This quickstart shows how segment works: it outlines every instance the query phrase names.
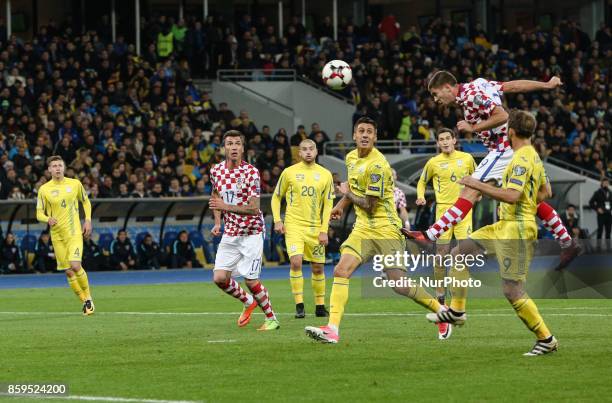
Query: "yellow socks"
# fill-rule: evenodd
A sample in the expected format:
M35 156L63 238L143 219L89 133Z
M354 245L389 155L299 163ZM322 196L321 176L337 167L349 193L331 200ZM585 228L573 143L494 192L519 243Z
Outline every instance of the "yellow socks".
M313 273L311 279L312 288L314 296L315 305L324 305L326 284L325 283L325 273L317 274Z
M83 302L86 300L86 295L83 291L77 279L77 275L71 277L67 277L68 284L80 300Z
M304 284L302 270L290 270L290 282L292 293L294 298L295 304L303 303L303 286Z
M450 309L456 312L465 312L466 308L467 292L467 287L450 287L452 300L451 298ZM459 271L453 268L451 270L451 274L453 278L460 281L465 280L469 280L470 276L468 270L466 269Z
M83 268L81 267L79 271L76 274L76 278L80 287L82 289L84 296L85 294L86 299L91 299L91 297L87 274Z
M442 266L435 265L434 268L434 280L438 281L442 281L445 278L446 274L446 267ZM443 288L437 287L436 290L436 297L441 304L444 304L445 296L445 289Z
M333 327L337 330L343 315L345 306L347 304L349 296L349 284L350 280L347 278L334 277L330 299L330 315L328 325Z
M409 298L413 299L416 303L435 313L440 312L442 306L437 299L433 297L422 287L417 286L409 288Z
M523 297L511 303L514 309L519 317L527 327L531 331L536 334L538 340L544 340L550 337L551 334L539 312L537 307L531 298L524 294Z

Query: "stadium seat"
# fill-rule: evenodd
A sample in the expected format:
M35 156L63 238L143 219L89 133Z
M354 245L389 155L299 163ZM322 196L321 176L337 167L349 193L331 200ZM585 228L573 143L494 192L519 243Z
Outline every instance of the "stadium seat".
M178 234L176 231L168 231L164 233L163 237L162 248L166 248L170 247L176 238L177 238Z
M204 239L201 233L196 230L193 230L189 232L189 237L195 248L199 248L203 246L204 242Z
M37 239L35 235L28 234L22 237L20 245L22 251L27 252L35 252L37 243Z
M138 247L138 245L140 245L146 236L147 234L148 236L149 232L140 232L136 235L134 247Z
M115 237L110 233L101 233L98 240L98 244L99 248L103 251L108 254L110 246Z

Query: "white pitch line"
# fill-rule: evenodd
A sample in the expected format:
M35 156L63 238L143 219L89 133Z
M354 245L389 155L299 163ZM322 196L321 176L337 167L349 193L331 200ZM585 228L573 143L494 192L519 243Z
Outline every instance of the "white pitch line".
M226 340L209 340L206 342L211 343L232 343L236 342L236 340L230 339Z
M199 403L202 401L176 400L166 400L152 399L130 398L114 397L98 396L88 396L70 395L66 396L50 395L20 394L21 395L5 393L0 393L0 396L3 396L17 398L40 399L57 399L68 400L91 401L105 401L112 402L135 403Z
M139 316L233 316L240 315L242 312L123 312L120 311L116 312L96 312L96 315ZM425 311L421 312L373 312L351 313L345 313L344 316L365 317L406 317L421 316L425 314ZM597 313L567 313L547 312L554 311L564 310L564 308L557 309L551 308L546 310L542 309L540 311L547 311L546 316L596 317L612 317L612 313L601 314ZM493 309L491 310L474 310L468 312L469 316L486 316L493 317L516 316L508 310L510 309ZM3 311L0 315L31 316L39 316L50 315L54 316L65 315L78 315L74 312L9 312ZM278 315L287 316L291 316L295 313L275 313ZM507 313L496 313L500 311L509 312ZM255 315L263 315L263 313L255 313Z

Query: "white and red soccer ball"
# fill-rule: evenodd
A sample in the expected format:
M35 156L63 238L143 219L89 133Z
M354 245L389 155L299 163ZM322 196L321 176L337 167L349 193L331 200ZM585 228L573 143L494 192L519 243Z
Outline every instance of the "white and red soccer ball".
M350 66L345 62L341 60L332 60L325 65L322 72L322 78L324 83L330 88L334 90L341 90L347 87L350 83L352 79L352 71Z

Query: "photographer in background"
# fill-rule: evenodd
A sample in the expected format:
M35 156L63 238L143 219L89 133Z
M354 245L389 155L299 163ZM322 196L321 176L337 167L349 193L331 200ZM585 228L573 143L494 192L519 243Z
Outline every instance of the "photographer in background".
M605 237L608 243L611 237L612 223L612 193L609 187L609 180L605 178L601 180L601 187L594 193L589 202L590 207L597 213L597 239L601 240L605 228Z

